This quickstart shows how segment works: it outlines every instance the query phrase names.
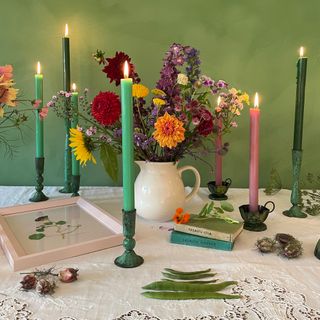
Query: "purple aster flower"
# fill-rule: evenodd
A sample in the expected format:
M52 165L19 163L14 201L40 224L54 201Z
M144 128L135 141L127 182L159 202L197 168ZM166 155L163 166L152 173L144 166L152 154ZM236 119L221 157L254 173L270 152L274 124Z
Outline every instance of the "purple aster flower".
M215 85L220 88L227 88L228 86L228 84L223 80L218 80Z

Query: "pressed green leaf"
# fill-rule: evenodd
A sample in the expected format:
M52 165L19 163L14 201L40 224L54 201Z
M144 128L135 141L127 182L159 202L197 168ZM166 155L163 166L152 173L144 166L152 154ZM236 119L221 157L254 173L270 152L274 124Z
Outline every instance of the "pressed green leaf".
M48 222L43 223L46 225L52 225L54 223L50 221Z
M62 225L66 224L66 221L59 221L54 224L58 225Z
M44 227L40 227L42 228L37 228L36 231L39 232L44 232Z
M230 202L224 201L222 201L220 205L221 205L221 208L225 211L230 212L234 211L234 207L233 206Z
M218 207L214 207L215 211L218 213L219 213L223 214L224 212L224 210L222 208Z
M35 233L37 234L33 234L28 237L30 240L39 240L45 237L45 234L43 233Z
M106 144L102 144L100 150L100 157L103 164L105 170L114 182L116 182L118 177L118 167L117 154L115 150L110 145Z

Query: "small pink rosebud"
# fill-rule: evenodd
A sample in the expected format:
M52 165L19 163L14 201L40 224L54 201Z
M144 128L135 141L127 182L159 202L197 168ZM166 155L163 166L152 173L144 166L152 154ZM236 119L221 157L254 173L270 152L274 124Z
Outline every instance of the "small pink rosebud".
M61 282L69 283L72 282L76 281L78 277L78 269L71 268L67 268L59 272L59 278Z
M46 107L43 107L39 113L40 118L43 120L47 115L49 110L48 106L44 106Z
M33 106L36 110L37 109L42 101L39 99L32 101Z

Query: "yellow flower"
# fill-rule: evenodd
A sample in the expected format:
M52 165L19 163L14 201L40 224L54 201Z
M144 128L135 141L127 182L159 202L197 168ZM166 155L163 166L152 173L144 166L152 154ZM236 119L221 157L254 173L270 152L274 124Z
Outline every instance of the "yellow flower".
M153 134L154 137L161 147L167 147L171 149L177 146L178 143L182 142L185 138L184 134L186 129L183 126L183 122L178 119L173 115L169 115L166 111L165 115L158 118L154 126L156 130Z
M133 84L132 89L132 96L136 98L142 98L146 97L149 93L149 89L145 86L141 84Z
M160 89L156 88L155 88L151 91L154 95L165 96L166 96L166 93Z
M0 87L0 103L3 103L9 106L14 107L16 106L16 99L18 91L19 90L11 87L1 86Z
M153 103L158 106L161 106L165 104L166 103L163 99L157 98L153 98Z
M234 114L238 115L239 117L240 113L239 108L235 105L231 105L233 106L230 106L229 110Z
M234 95L235 95L239 92L238 91L236 88L232 88L229 90L229 94L230 93Z
M240 102L245 102L248 106L250 103L249 96L246 92L242 94L239 98Z
M79 130L74 128L70 128L70 142L69 146L72 147L77 160L79 160L81 165L86 165L87 161L91 161L95 164L96 164L96 160L93 155L92 153L93 149L93 147L90 142L91 142L90 138L85 137L83 133Z
M0 118L3 118L4 114L4 108L2 107L0 107Z

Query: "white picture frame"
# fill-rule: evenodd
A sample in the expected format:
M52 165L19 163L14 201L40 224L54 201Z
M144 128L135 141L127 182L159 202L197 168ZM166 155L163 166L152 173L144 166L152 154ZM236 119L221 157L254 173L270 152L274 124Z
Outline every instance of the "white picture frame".
M28 268L50 263L56 261L97 251L120 245L123 243L122 224L114 217L81 197L74 197L72 198L60 199L2 208L0 210L0 237L1 245L10 265L14 271L18 271Z

